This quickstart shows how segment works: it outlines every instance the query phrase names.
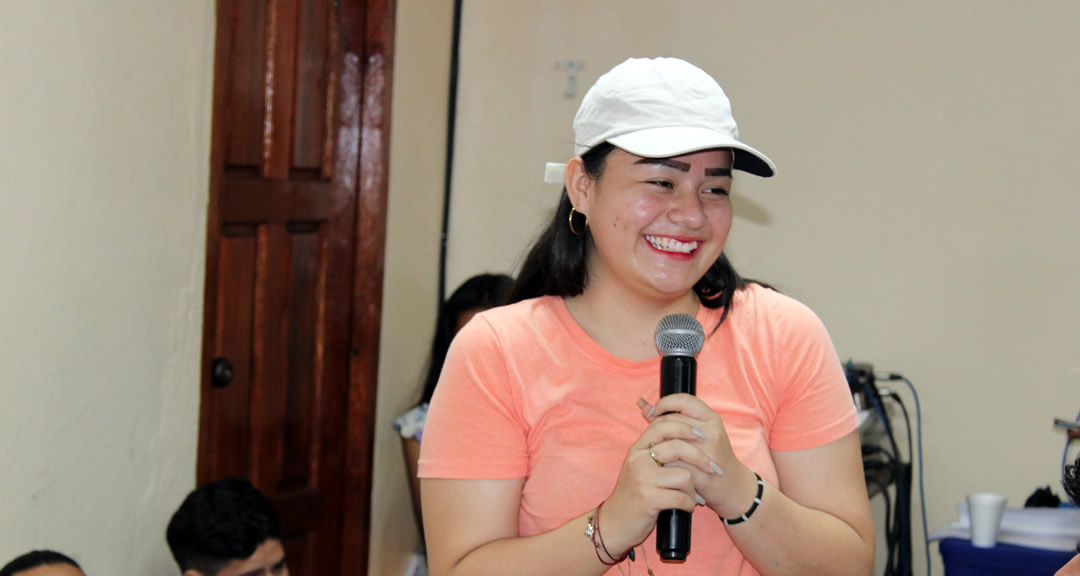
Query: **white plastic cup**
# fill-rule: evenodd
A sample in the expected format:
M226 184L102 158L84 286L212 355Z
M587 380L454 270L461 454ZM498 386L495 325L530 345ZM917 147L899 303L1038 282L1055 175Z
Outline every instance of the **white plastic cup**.
M968 503L971 526L971 541L973 546L981 548L990 548L996 545L1007 500L1004 495L989 493L975 493L968 496Z

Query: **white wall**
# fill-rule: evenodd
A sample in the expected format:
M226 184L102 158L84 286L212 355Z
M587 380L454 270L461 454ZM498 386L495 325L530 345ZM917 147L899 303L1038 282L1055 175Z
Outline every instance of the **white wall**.
M744 175L736 179L736 224L727 249L743 275L770 281L814 308L829 328L840 355L907 375L919 389L923 413L927 509L931 528L952 521L955 503L972 490L1002 491L1017 506L1039 485L1058 486L1064 437L1050 425L1053 415L1073 417L1080 408L1080 305L1072 293L1080 283L1080 164L1074 159L1080 148L1079 4L1046 0L1019 4L1008 0L888 3L841 0L823 3L678 2L471 0L466 2L450 243L450 286L496 261L510 269L554 206L560 189L540 182L544 161L562 161L572 153L571 119L583 93L596 77L628 56L680 55L713 73L730 94L744 140L769 154L779 165L779 176L767 181ZM577 97L563 98L567 74L555 67L556 59L584 59ZM917 574L925 571L925 553L915 550Z
M0 478L0 564L34 547L54 547L77 557L90 574L174 574L163 536L168 517L194 483L212 75L213 1L173 2L106 0L91 3L0 0L0 271L0 454L5 466Z
M443 201L447 106L453 10L453 0L406 0L397 3L387 235L376 425L376 436L369 563L369 575L401 575L420 540L413 514L400 436L392 428L391 421L411 407L420 398L420 386L435 325L437 306L438 265Z
M679 54L717 74L731 96L745 137L780 163L780 175L769 182L740 177L731 252L741 272L772 281L812 305L829 326L841 355L907 374L918 385L924 409L930 525L948 521L955 501L974 488L1001 490L1016 504L1039 484L1056 483L1062 439L1048 424L1052 415L1073 416L1078 406L1080 308L1068 294L1080 280L1077 173L1080 40L1074 35L1080 7L1044 0L1020 7L1011 1L873 4L844 0L816 5L764 5L683 0L657 9L657 2L467 0L448 287L481 270L510 270L559 192L541 183L542 164L571 154L570 121L586 86L626 55ZM162 532L169 515L194 482L213 41L213 1L52 3L0 0L0 271L0 456L8 463L0 477L0 562L37 545L69 550L93 573L172 574ZM423 368L419 355L433 326L452 1L398 2L389 217L370 564L373 574L399 574L415 542L399 445L389 421L410 404ZM563 99L566 77L553 63L566 57L586 60L576 99Z
M195 482L200 341L213 69L214 3L209 1L171 3L107 0L88 7L76 2L53 4L0 0L0 214L0 268L6 272L0 295L0 454L7 465L0 477L0 564L33 547L52 547L73 554L91 574L175 574L163 537L168 517ZM398 3L385 294L378 402L370 574L400 574L419 539L412 518L400 442L389 423L415 400L435 315L452 11L452 0Z

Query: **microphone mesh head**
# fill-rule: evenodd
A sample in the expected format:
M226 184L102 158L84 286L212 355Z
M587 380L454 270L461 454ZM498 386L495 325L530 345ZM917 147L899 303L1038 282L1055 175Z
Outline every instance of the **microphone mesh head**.
M656 346L661 356L674 355L688 355L696 357L703 345L705 337L703 329L695 317L688 314L673 314L664 317L658 325L655 335Z

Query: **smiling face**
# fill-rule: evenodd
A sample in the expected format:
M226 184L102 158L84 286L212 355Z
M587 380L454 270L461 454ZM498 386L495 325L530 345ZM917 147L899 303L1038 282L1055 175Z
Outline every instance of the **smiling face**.
M569 172L568 191L578 210L588 218L594 248L589 253L587 290L619 291L630 297L669 302L695 298L691 290L722 252L732 223L732 209L729 194L731 186L731 152L725 149L714 149L663 159L642 158L615 148L607 157L603 175L595 181L573 166Z

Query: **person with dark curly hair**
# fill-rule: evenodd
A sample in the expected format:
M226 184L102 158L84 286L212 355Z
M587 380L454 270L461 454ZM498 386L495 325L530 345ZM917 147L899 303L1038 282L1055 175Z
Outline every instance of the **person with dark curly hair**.
M35 550L22 555L14 559L0 569L0 576L85 576L79 564L69 557L61 553L50 550Z
M246 478L227 478L203 486L190 493L168 523L166 539L173 556L184 576L288 576L279 518L269 501Z

